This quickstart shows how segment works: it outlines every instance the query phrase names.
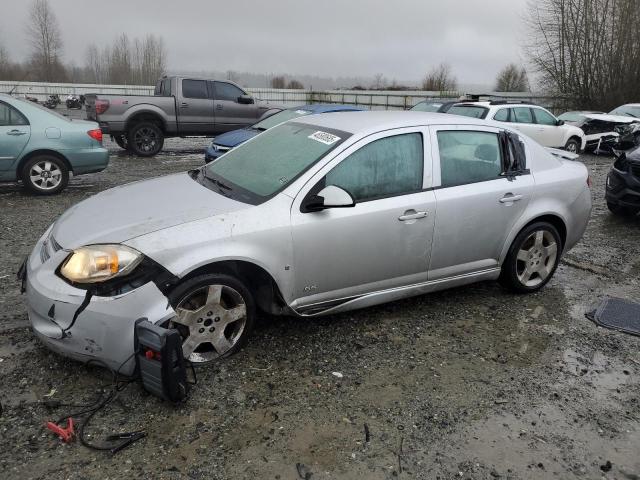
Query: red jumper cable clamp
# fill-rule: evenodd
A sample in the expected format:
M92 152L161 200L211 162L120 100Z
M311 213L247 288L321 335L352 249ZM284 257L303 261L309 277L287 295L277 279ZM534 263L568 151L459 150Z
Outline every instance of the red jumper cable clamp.
M66 428L62 428L57 424L53 422L47 422L46 425L47 429L48 429L57 435L63 442L67 443L71 442L74 438L74 423L72 418L68 418Z

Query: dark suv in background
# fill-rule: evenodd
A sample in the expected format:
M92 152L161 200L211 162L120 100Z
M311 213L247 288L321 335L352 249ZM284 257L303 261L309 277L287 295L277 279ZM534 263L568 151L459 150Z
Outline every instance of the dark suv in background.
M640 147L637 147L635 150L615 153L617 158L607 177L606 186L606 200L609 210L616 215L633 216L640 212Z

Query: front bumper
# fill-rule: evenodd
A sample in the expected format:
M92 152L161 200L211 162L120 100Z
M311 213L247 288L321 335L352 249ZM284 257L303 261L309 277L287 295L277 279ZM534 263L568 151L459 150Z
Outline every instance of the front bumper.
M62 337L62 330L68 327L86 296L86 291L73 287L58 277L55 271L70 252L64 250L52 251L44 242L46 235L37 243L26 264L26 295L28 314L33 331L42 343L54 352L83 362L97 360L126 375L131 375L135 369L134 348L134 324L136 319L144 317L153 323L161 323L173 317L175 313L168 301L152 281L134 290L122 295L111 297L92 297L88 305L79 315L73 327ZM43 249L49 251L43 255Z
M618 205L636 208L640 208L640 176L637 176L633 173L612 168L607 177L607 181L605 197L606 201ZM634 168L640 175L640 165Z

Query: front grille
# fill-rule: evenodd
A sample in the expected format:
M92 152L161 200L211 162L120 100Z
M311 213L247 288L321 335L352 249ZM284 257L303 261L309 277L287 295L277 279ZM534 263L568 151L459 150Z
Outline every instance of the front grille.
M50 258L50 254L49 254L47 246L47 241L43 242L43 243L41 247L40 254L41 262L44 263Z
M50 236L43 242L40 252L40 256L42 263L43 263L50 259L52 254L57 252L63 248L61 247L52 235L48 235Z

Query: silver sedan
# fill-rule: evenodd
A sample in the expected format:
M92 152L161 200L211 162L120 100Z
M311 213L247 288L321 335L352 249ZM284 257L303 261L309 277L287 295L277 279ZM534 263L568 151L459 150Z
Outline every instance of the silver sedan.
M484 280L498 280L507 288L521 293L536 292L550 280L562 254L572 248L585 232L591 208L588 172L582 163L559 158L522 134L503 125L463 117L417 112L350 112L308 116L276 126L200 169L122 186L100 193L70 208L43 234L26 263L25 283L29 316L35 333L50 349L82 361L96 358L126 373L133 371L134 321L141 317L179 331L184 339L183 352L191 362L211 362L238 350L246 340L258 312L305 317L332 314Z

